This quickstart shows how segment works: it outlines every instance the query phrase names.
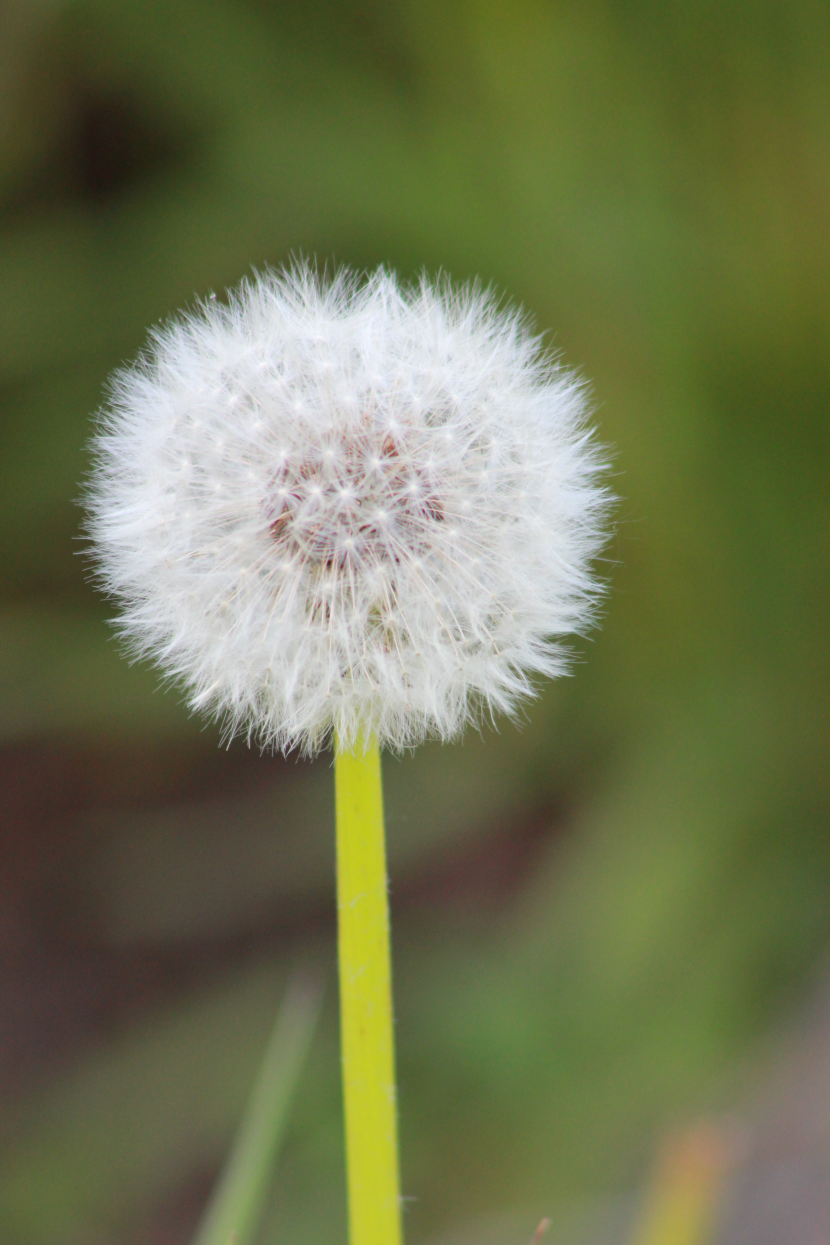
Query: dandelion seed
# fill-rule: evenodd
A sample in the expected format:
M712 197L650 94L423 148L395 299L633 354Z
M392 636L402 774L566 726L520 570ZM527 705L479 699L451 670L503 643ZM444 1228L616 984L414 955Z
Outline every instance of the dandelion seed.
M450 739L478 712L513 713L536 675L556 676L568 667L562 637L591 623L599 591L590 563L601 546L608 505L600 453L587 428L583 384L546 354L519 311L501 309L489 294L426 281L409 290L382 268L362 284L347 271L326 282L302 266L244 283L224 302L209 300L199 310L156 331L139 363L118 373L95 442L96 470L88 492L93 550L101 580L120 604L119 630L134 653L152 656L189 690L190 702L267 746L316 752L336 733L345 748L371 733L382 746L407 747L430 735Z

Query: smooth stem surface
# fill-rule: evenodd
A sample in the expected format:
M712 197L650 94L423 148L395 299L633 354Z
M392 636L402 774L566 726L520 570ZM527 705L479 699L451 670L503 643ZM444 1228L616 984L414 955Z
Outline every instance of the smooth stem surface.
M380 760L378 747L373 741L350 752L336 751L337 882L342 1059L343 1069L350 1245L400 1245L402 1238L400 1211L387 880Z
M299 975L291 981L281 1005L260 1073L230 1155L195 1239L194 1245L250 1245L256 1234L268 1197L274 1168L284 1133L292 1096L300 1075L316 1024L322 993L320 984Z

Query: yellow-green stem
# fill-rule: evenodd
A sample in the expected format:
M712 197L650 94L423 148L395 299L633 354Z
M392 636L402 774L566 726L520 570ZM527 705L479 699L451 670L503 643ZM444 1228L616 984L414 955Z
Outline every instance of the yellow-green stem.
M348 751L336 750L337 887L342 1060L343 1070L350 1245L400 1245L402 1238L400 1211L388 903L380 756L375 741Z

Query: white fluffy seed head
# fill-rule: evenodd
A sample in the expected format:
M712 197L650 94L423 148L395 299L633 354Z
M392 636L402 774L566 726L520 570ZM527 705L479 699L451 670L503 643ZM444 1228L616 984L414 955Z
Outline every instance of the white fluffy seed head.
M214 301L158 330L136 365L118 372L95 439L95 469L88 491L89 529L100 580L121 603L119 629L134 654L153 656L169 676L187 685L191 706L220 716L230 734L242 730L265 745L314 753L335 735L345 748L372 731L383 745L406 748L430 734L450 739L480 710L511 713L532 688L532 676L562 674L567 660L558 637L585 628L599 593L589 565L601 545L608 502L597 449L585 424L584 388L545 354L520 313L502 310L487 293L424 281L408 290L382 268L363 283L347 271L325 281L301 265L242 284L224 305Z

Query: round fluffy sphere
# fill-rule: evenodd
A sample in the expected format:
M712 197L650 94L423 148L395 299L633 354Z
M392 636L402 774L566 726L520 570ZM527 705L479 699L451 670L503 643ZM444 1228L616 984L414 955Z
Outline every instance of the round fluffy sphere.
M556 638L585 626L598 593L588 565L601 544L608 497L598 479L602 468L585 422L583 387L546 355L518 312L500 309L489 294L444 283L405 289L383 268L362 283L346 272L327 282L303 267L244 283L224 305L214 301L156 332L136 366L117 373L95 442L96 466L89 492L90 532L101 580L121 602L120 630L135 654L154 656L167 674L188 686L190 702L270 746L315 752L335 735L344 748L373 732L382 745L409 746L429 734L450 738L480 709L509 713L532 688L532 675L562 673L566 656Z

